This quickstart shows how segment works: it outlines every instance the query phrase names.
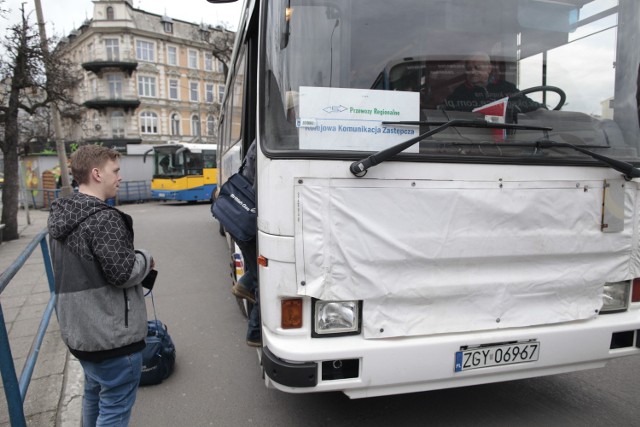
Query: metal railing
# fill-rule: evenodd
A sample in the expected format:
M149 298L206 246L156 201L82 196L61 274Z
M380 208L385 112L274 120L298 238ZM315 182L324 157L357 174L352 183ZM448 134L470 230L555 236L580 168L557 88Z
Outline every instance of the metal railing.
M24 411L24 401L33 373L39 352L55 306L56 298L53 271L46 237L48 233L46 227L38 234L18 257L0 276L0 295L22 267L38 245L40 244L49 286L50 296L49 300L19 379L18 379L13 359L1 303L0 304L0 369L12 427L26 427L26 421Z

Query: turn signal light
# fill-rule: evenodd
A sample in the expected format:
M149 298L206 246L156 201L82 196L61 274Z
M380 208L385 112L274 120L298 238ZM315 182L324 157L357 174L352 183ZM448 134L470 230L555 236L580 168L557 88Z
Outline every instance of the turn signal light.
M295 299L286 299L281 301L281 327L284 329L294 329L302 327L302 318L303 320L302 311L303 303L302 299L299 298Z
M640 278L636 278L633 280L632 289L632 297L631 301L634 303L636 302L640 302Z
M257 261L258 265L262 266L263 267L268 267L268 259L265 257L261 255L259 257L258 255Z

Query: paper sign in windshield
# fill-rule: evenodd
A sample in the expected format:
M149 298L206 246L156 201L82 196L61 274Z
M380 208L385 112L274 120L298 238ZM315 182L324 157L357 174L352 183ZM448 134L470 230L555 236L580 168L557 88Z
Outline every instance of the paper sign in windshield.
M419 92L388 91L316 87L300 87L299 100L299 117L296 122L299 132L300 149L376 151L384 149L417 136L419 132L419 126L393 125L382 125L386 121L419 121ZM418 152L418 142L404 152Z
M509 99L510 98L506 97L471 110L474 112L478 112L485 115L486 120L493 123L505 123L506 114L506 110ZM493 129L492 132L496 141L503 141L506 137L506 129Z

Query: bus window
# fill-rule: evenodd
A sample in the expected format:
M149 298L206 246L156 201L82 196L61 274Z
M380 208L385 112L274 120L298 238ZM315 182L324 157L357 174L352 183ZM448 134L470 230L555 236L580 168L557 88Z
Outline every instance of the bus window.
M263 98L265 147L270 151L324 150L328 153L342 150L377 151L376 137L364 141L356 140L361 133L383 133L380 123L386 117L363 113L382 104L399 103L415 110L416 120L440 122L457 118L474 119L485 115L472 110L508 96L507 111L500 119L508 123L554 128L546 137L541 131L504 132L504 141L515 143L500 151L443 149L432 143L495 143L492 131L469 128L453 128L433 136L411 155L424 158L443 153L460 161L490 161L497 154L501 160L530 155L530 150L518 148L518 144L545 137L563 143L583 145L628 159L638 158L638 107L635 98L637 73L623 71L617 64L633 63L636 55L630 45L619 51L620 33L634 31L632 18L619 20L617 0L574 0L561 2L484 0L481 7L476 0L442 1L408 0L398 4L357 0L335 4L293 0L271 2L267 13L266 54L265 92ZM470 57L480 52L487 56L491 69L484 89L491 95L477 99L456 101L456 90L468 83L465 70ZM339 111L359 103L358 92L376 89L394 93L374 95L381 102ZM571 162L583 156L573 150L560 150L549 155ZM330 132L333 138L325 138L323 145L312 138L322 132ZM402 19L390 18L398 6L405 12ZM401 95L397 92L416 93L415 97ZM468 96L479 96L479 89ZM320 114L315 112L319 108L327 108Z
M217 152L213 150L203 150L203 167L206 169L212 168L216 168L217 166L217 158L216 154Z

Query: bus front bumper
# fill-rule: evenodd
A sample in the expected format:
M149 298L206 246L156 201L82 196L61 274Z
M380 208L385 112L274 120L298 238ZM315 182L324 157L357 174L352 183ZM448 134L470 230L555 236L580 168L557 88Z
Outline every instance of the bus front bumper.
M317 374L318 370L318 363L312 362L290 363L278 358L265 346L262 350L262 362L265 372L270 378L287 387L315 387L318 382Z
M178 193L179 192L175 191L153 190L151 191L152 199L157 200L178 200Z
M351 398L358 398L433 390L515 380L603 367L609 360L625 356L640 355L640 312L636 309L625 313L601 315L593 320L534 327L398 339L384 339L366 340L359 336L316 339L275 333L263 327L262 363L267 387L291 393L341 391ZM456 372L454 368L456 352L466 347L489 345L500 343L519 342L525 340L535 340L540 346L539 359L533 362L481 368Z

